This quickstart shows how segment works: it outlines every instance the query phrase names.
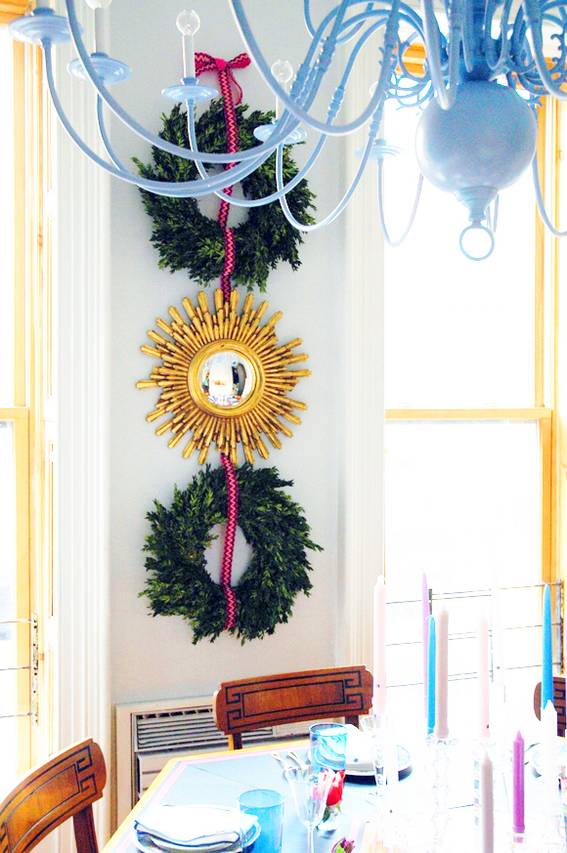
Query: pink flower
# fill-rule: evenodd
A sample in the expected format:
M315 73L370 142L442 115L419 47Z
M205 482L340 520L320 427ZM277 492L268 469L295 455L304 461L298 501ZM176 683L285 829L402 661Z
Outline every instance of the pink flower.
M335 844L332 849L330 853L353 853L355 846L355 842L347 839L343 838Z
M334 776L327 798L327 806L330 807L338 805L342 801L343 794L345 771L337 771Z

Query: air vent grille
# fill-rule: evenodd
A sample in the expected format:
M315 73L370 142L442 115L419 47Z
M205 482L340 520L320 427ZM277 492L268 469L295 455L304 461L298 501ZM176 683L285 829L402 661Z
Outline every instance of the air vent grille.
M174 752L222 748L227 747L227 738L215 725L212 706L204 705L139 714L135 715L134 736L134 751L147 753L170 751ZM273 727L267 727L243 736L243 742L251 743L268 740L274 737Z

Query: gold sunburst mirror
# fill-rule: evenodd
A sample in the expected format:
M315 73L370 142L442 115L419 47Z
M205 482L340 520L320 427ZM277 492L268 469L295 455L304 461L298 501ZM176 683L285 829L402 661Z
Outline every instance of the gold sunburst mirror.
M143 345L140 351L158 360L148 379L137 383L138 388L162 388L155 410L146 415L149 422L167 418L156 430L157 435L171 434L167 445L174 447L188 437L182 454L186 458L198 449L200 463L204 462L213 443L236 464L238 460L238 444L242 445L246 461L253 462L255 451L265 459L269 455L263 435L277 448L281 447L280 433L289 437L293 434L284 420L296 425L302 422L293 410L304 410L306 405L288 396L300 378L310 375L310 370L292 367L308 359L306 354L292 352L303 342L298 338L279 346L274 326L283 315L278 311L266 322L262 322L268 306L265 301L254 309L252 295L246 297L239 312L239 294L233 290L229 304L225 302L221 290L215 290L214 311L210 311L207 296L203 291L198 294L196 307L187 297L182 302L187 319L174 307L169 308L170 322L157 318L157 330L147 332L153 345Z

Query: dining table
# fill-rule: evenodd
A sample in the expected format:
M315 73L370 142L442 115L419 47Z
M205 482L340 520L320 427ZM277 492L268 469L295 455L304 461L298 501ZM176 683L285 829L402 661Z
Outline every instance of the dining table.
M137 853L135 822L150 806L191 804L237 807L239 795L253 788L268 788L281 792L285 798L282 853L306 853L306 831L296 815L290 791L281 771L281 764L291 750L300 755L308 750L309 740L296 740L256 745L239 750L218 750L206 753L195 753L173 758L168 762L104 847L102 853ZM372 778L365 782L349 781L347 776L340 810L332 832L315 832L315 853L330 853L334 843L343 837L356 841L356 853L368 853L385 848L375 844L376 801L370 796L375 789ZM459 850L481 850L475 841L475 788L473 775L470 771L470 750L453 747L448 768L449 776L447 814L454 838L459 840ZM431 820L424 798L423 776L417 771L405 773L399 784L400 801L411 809L404 808L401 818L400 833L417 830L417 836ZM527 775L527 786L535 795L532 806L535 815L541 808L538 787L530 771ZM403 851L417 849L412 842L399 848ZM502 800L508 799L502 785ZM498 785L494 795L498 801ZM495 850L501 849L497 840Z
M287 783L283 778L280 763L272 757L274 753L284 757L291 750L298 752L308 749L309 741L296 739L290 742L263 744L242 749L191 754L170 760L103 848L103 853L137 853L135 821L151 805L160 804L169 805L186 803L232 807L237 806L239 795L252 788L268 788L281 792L285 797L282 853L304 853L306 846L306 830L296 816ZM333 843L343 835L357 839L357 852L361 846L367 823L373 818L374 806L367 796L374 786L346 783L344 790L343 801L336 831L331 834L316 833L315 848L318 853L329 853Z

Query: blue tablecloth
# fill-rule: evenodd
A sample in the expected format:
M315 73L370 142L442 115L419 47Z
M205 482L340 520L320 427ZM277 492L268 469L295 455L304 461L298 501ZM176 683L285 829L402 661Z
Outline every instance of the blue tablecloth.
M287 784L283 778L278 764L269 752L259 753L240 752L201 762L197 760L182 760L176 763L150 802L157 803L178 804L187 803L237 807L239 795L252 788L270 788L281 792L285 796L283 853L303 853L306 849L306 831L297 818ZM373 816L373 806L367 799L374 786L355 784L346 784L338 831L332 835L316 833L316 853L328 853L335 840L356 830L361 838L364 822ZM111 842L107 849L121 853L136 853L133 830L128 836L115 845Z

